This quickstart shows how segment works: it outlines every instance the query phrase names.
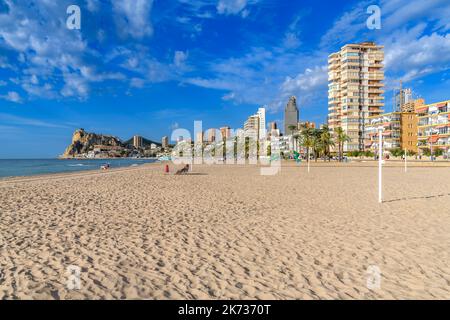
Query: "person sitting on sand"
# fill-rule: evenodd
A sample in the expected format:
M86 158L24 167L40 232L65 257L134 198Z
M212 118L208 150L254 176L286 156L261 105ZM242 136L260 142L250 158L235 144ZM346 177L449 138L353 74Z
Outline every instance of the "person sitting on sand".
M176 172L175 175L180 175L187 174L189 172L189 168L190 168L189 164L186 164L184 167Z
M101 168L103 170L108 170L110 167L109 163L102 165Z

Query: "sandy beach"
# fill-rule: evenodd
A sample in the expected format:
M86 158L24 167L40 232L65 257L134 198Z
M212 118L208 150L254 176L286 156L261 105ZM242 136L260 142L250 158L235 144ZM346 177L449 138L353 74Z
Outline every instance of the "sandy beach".
M0 180L0 298L5 299L378 299L450 299L450 167L444 164L431 166L413 163L406 174L400 162L384 168L384 204L377 203L377 168L375 162L342 164L313 162L309 175L304 163L298 168L292 163L284 163L281 172L274 176L260 176L259 167L230 165L196 166L190 175L180 176L163 174L163 164L144 165L136 168ZM79 288L70 289L68 267L80 269ZM368 285L375 269L380 271L379 286Z

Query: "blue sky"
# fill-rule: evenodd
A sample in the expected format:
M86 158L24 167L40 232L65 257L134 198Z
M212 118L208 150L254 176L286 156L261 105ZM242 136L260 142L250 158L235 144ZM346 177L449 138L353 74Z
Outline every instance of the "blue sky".
M193 120L202 120L204 129L228 125L237 129L260 105L268 108L268 121L276 121L282 126L282 111L290 95L297 95L299 102L301 119L321 123L325 121L327 110L327 56L347 43L371 40L385 46L386 64L386 112L391 110L392 90L400 79L429 103L450 99L450 0L311 1L237 0L58 0L23 1L0 0L0 158L31 158L54 157L63 152L76 128L128 138L135 134L158 140L178 126L193 130ZM81 30L69 30L66 26L66 8L74 3L81 8ZM368 7L374 4L381 8L382 29L370 31L366 25Z

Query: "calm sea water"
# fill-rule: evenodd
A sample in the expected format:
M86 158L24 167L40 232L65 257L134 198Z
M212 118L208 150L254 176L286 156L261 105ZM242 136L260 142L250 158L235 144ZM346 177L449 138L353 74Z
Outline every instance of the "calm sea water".
M47 174L56 173L73 172L87 170L99 170L102 164L109 163L111 168L124 167L139 165L146 163L152 163L156 161L155 159L100 159L78 160L41 159L5 160L0 159L0 177L6 177L27 176Z

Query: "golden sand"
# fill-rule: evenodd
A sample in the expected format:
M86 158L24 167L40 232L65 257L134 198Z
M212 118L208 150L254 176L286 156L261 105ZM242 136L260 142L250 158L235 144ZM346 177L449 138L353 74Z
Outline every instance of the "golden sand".
M284 165L279 175L262 177L257 166L195 166L193 174L184 176L164 175L162 164L105 172L89 172L41 177L0 180L0 298L63 299L219 299L393 299L450 299L450 167L412 167L405 174L401 165L384 168L384 204L377 203L377 170L375 162L357 164L313 163L309 175L304 166ZM71 285L68 268L80 268L79 287ZM382 272L373 283L374 269Z

